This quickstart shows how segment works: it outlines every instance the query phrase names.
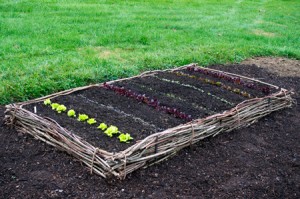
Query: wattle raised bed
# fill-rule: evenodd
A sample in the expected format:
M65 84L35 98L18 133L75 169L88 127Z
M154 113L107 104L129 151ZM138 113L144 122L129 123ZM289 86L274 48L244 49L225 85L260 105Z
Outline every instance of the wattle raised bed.
M161 71L154 71L146 72L138 76L124 79L67 90L37 99L19 103L7 105L5 123L11 125L21 132L28 133L41 140L59 149L67 152L81 161L89 167L91 172L95 173L105 178L112 177L124 179L126 175L141 167L145 167L164 160L173 155L179 150L209 136L214 136L222 132L227 132L237 128L250 125L262 117L272 112L293 105L292 92L264 82L243 76L207 68L201 68L193 64L177 68ZM128 144L119 143L117 139L113 139L100 132L95 126L79 122L74 118L70 118L63 114L58 114L42 103L45 99L64 104L70 109L74 109L80 113L86 113L95 117L97 121L104 121L109 124L114 124L123 132L129 132L135 139Z

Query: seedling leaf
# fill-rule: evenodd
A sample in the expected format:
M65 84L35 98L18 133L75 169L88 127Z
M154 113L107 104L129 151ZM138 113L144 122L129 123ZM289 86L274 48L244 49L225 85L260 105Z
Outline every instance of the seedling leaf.
M76 117L76 114L74 110L72 109L68 111L67 114L69 117Z
M51 104L52 110L56 110L57 108L60 104L56 103L53 103Z
M88 115L84 114L79 114L78 119L78 121L85 121L89 118Z
M56 109L57 112L59 113L63 112L67 110L66 106L62 105L59 105Z
M118 128L115 126L112 125L106 129L104 133L110 137L114 136L112 135L115 134L119 133Z
M97 128L102 130L103 131L107 129L107 125L105 123L101 123Z
M91 125L97 123L95 119L93 118L91 118L87 120L87 123Z
M118 137L121 143L122 142L128 143L128 141L133 140L133 139L129 133L123 134L125 133L123 133L118 136Z
M51 100L50 99L46 99L45 101L44 99L44 105L51 105Z

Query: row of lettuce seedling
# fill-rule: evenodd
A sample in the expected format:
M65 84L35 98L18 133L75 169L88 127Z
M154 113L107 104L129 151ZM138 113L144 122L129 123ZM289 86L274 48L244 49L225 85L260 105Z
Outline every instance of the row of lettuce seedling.
M206 78L198 77L194 75L191 75L180 72L173 72L175 75L180 76L186 77L199 80L205 83L213 85L229 91L237 94L247 98L251 98L252 97L251 94L238 88L234 88L230 86L226 85L225 84L221 82L217 82Z
M77 120L80 122L85 122L90 125L96 125L97 123L96 119L95 118L91 118L86 114L78 114L78 118L75 111L76 110L71 109L67 111L67 107L65 105L57 103L52 103L50 99L46 99L45 101L44 99L44 105L49 106L51 106L52 110L56 111L58 113L66 112L68 117L72 117L76 118L77 116ZM99 124L97 128L102 130L107 136L112 137L115 135L119 135L118 138L120 142L125 143L129 143L130 140L134 140L133 139L129 133L121 133L117 127L113 125L108 126L108 125L102 122L102 123Z
M270 88L269 86L260 86L251 82L249 82L245 81L238 77L233 77L229 75L222 72L208 70L204 68L194 67L195 66L191 66L186 68L188 71L197 72L202 74L211 76L215 78L223 79L229 82L231 82L235 84L244 86L248 88L260 91L265 94L269 94L271 89Z
M181 119L183 119L187 121L191 121L192 120L192 116L185 113L181 111L176 108L167 106L166 105L162 105L159 100L145 95L146 94L141 94L135 91L128 89L124 88L126 87L121 87L114 85L105 83L104 82L103 87L109 90L111 90L120 95L125 96L129 98L132 98L140 102L144 103L153 108L159 111L162 111Z
M213 98L226 104L233 106L235 104L231 102L230 102L227 100L223 98L213 94L211 92L207 92L204 90L195 86L188 84L183 83L180 81L169 79L161 78L157 76L153 76L159 80L170 83L178 85L191 89L195 90L212 97Z

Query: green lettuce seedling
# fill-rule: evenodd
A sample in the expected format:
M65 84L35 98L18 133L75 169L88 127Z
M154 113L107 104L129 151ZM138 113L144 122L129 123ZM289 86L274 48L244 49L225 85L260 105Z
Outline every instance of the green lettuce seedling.
M89 118L88 115L84 114L79 114L78 119L78 121L85 121Z
M44 99L44 105L51 105L51 100L50 99L46 99L45 101Z
M119 133L118 128L115 126L112 125L106 129L104 133L110 137L114 136L112 135L115 134Z
M74 110L72 109L68 111L67 114L69 117L76 117L76 114Z
M232 91L238 94L240 94L240 89L239 89L236 88Z
M56 110L58 106L59 106L61 105L57 103L53 103L51 104L52 110Z
M245 97L251 98L251 95L249 93L245 92L242 91L241 94Z
M96 123L96 120L93 118L91 118L87 120L87 123L91 125Z
M118 137L121 143L122 142L129 143L130 140L134 140L133 139L130 135L129 133L123 134L125 133L123 133L118 136Z
M59 105L56 109L57 112L59 113L63 112L67 110L66 106L62 105Z
M217 87L218 86L221 86L223 84L220 82L216 82Z
M103 131L107 129L107 125L105 123L101 123L97 128L102 130Z

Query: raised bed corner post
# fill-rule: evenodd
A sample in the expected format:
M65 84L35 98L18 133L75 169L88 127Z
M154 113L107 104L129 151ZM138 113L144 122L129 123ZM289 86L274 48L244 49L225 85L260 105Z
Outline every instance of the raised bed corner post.
M16 113L17 109L16 105L12 104L4 106L6 107L4 120L4 124L8 125L11 128L15 127L14 126L15 121L16 117Z

